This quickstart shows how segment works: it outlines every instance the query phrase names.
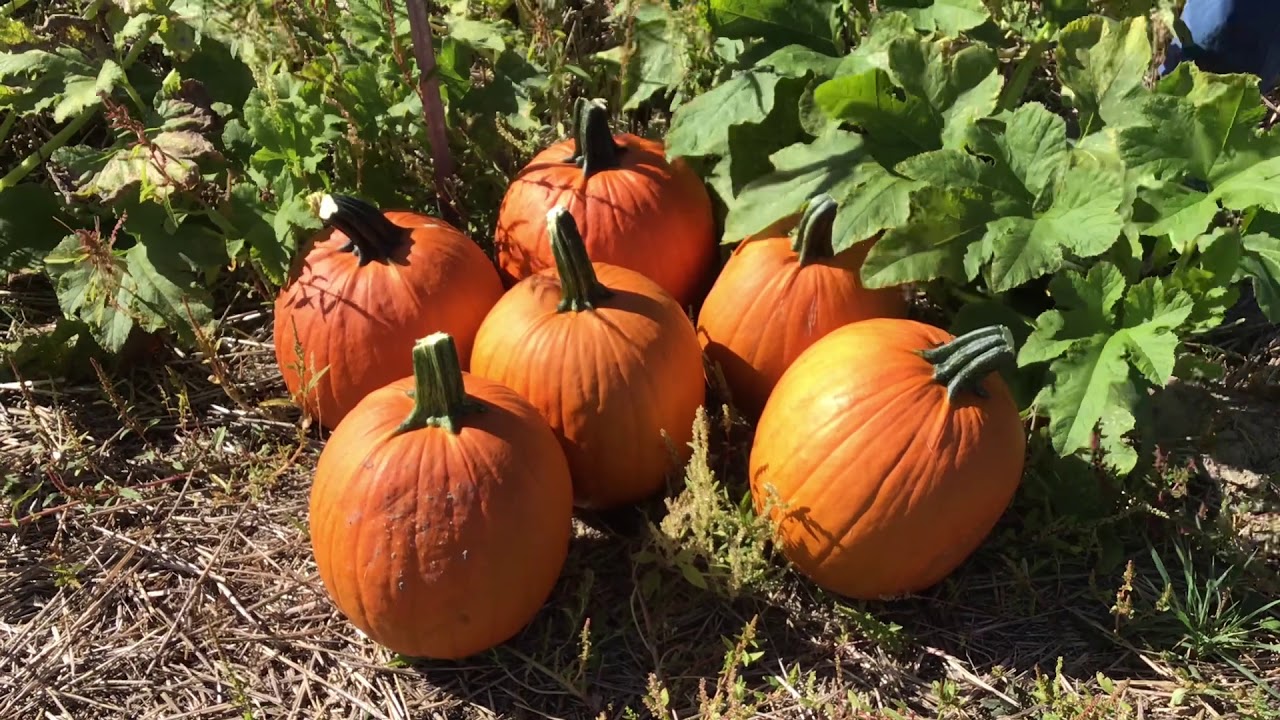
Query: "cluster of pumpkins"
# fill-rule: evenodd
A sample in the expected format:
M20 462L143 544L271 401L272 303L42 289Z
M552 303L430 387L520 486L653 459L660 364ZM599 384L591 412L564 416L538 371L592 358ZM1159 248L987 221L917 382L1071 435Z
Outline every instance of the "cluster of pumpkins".
M698 176L681 159L667 160L662 142L612 130L602 101L580 101L573 136L542 151L513 179L500 206L495 238L496 262L450 224L418 213L385 211L350 196L324 195L317 211L328 227L312 240L276 301L275 344L281 375L303 410L331 430L315 470L310 499L311 545L325 589L340 611L370 639L407 656L457 659L504 643L529 623L550 595L567 559L574 508L611 509L658 495L689 456L695 414L705 400L707 363L720 370L738 410L757 422L749 466L756 508L774 520L783 554L819 585L850 597L874 598L922 589L946 576L976 548L1005 509L1021 476L1025 437L1011 394L992 368L1011 353L1009 330L995 325L959 336L907 318L899 290L866 290L857 278L867 242L835 255L830 241L836 204L821 194L804 207L792 239L785 230L741 243L721 268L710 196ZM696 324L685 310L701 303Z

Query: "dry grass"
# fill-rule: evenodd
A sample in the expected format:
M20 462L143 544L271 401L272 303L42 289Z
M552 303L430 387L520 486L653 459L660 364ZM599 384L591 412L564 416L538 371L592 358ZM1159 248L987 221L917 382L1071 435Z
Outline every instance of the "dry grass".
M1020 499L987 545L955 576L927 594L890 603L846 604L824 595L768 558L750 514L735 506L749 430L712 408L687 487L669 502L582 524L558 590L533 625L507 645L465 662L408 662L367 642L332 608L316 575L307 536L307 481L320 445L319 432L299 429L274 370L267 319L255 306L225 317L212 356L165 354L82 382L34 380L0 384L0 439L10 517L0 542L0 717L113 718L503 718L1206 717L1278 717L1279 704L1260 685L1280 685L1280 656L1256 630L1233 636L1231 610L1213 610L1195 627L1217 637L1189 655L1179 643L1189 635L1158 604L1189 595L1199 575L1184 584L1167 539L1190 521L1159 520L1159 508L1073 518L1058 499L1061 466L1033 465ZM1249 585L1275 581L1276 555L1221 590L1247 605ZM36 289L11 290L25 325L38 325L50 308ZM1249 498L1276 509L1275 467ZM1151 567L1150 548L1159 546L1174 580L1167 590Z

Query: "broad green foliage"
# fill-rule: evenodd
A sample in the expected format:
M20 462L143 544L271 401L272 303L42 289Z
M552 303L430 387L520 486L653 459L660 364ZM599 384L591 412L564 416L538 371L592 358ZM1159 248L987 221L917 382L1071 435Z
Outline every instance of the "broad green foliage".
M606 97L617 112L617 127L664 138L669 156L686 158L701 171L719 206L725 245L787 225L816 192L837 200L835 250L870 242L862 278L870 287L921 284L960 330L996 320L1010 326L1020 346L1017 366L1006 371L1017 396L1062 454L1095 452L1121 472L1136 466L1148 396L1186 366L1184 340L1218 326L1247 287L1270 319L1280 321L1280 133L1260 129L1267 112L1251 76L1207 74L1188 64L1157 80L1154 57L1173 17L1171 0L879 0L873 13L865 0L667 2L624 0L595 21L613 35L588 41L558 23L563 4L447 3L433 19L437 69L457 171L455 197L437 198L404 3L380 0L276 4L260 0L117 0L90 4L90 16L42 25L31 8L0 22L0 142L32 121L57 130L0 182L0 251L6 271L43 271L51 280L67 322L4 350L18 360L77 357L88 344L114 354L140 333L168 329L187 345L216 330L218 283L228 270L249 267L268 294L284 280L306 237L319 227L310 200L319 191L355 192L383 205L459 214L465 230L484 241L510 177L538 149L567 135L574 97Z
M1090 15L1081 3L1051 3L1044 13L1018 13L1015 2L993 18L981 2L881 2L865 37L846 55L798 44L782 48L675 111L667 153L705 158L709 183L726 207L723 243L734 244L795 215L808 197L826 191L840 203L834 241L837 251L874 240L861 274L875 288L923 282L955 311L955 329L995 320L1011 326L1020 342L1019 367L1011 372L1016 393L1028 409L1042 417L1058 453L1096 452L1120 472L1134 469L1149 390L1172 379L1187 335L1216 327L1239 296L1239 282L1251 282L1260 305L1272 320L1280 319L1280 223L1280 135L1259 130L1265 112L1253 78L1208 74L1188 64L1153 84L1153 38L1152 3L1136 3L1131 16ZM1052 56L1061 99L1032 93L1027 61L1003 73L998 58L1010 54L993 28L1036 34L1026 40Z
M249 265L268 290L283 283L305 237L320 228L308 198L318 190L358 193L384 206L438 211L408 21L402 3L389 18L382 0L351 0L344 10L331 3L281 4L243 0L151 0L91 4L88 16L44 24L33 6L0 29L0 142L33 115L62 130L0 181L0 248L6 272L42 271L50 278L67 321L61 332L90 338L105 353L118 353L138 331L171 330L186 347L215 330L214 286L227 269ZM530 147L566 131L545 121L548 87L570 75L589 76L585 70L562 63L549 69L536 63L527 35L509 21L468 14L463 2L442 17L446 37L437 38L437 61L454 149L473 192L455 201L464 217L476 212L480 223L494 212L507 178L493 157L520 158ZM26 346L2 348L20 359L45 355L43 338L30 336ZM97 32L105 32L110 42L88 41Z

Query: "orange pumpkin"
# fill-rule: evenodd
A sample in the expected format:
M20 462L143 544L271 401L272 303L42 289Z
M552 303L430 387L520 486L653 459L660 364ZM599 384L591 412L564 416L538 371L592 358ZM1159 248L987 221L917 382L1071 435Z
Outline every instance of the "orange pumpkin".
M933 585L955 570L982 542L1006 508L1021 480L1026 438L1013 397L1002 378L992 371L997 363L1014 355L1009 329L992 325L955 338L944 330L912 320L876 318L850 324L831 332L802 353L780 379L759 420L749 460L750 486L757 511L768 516L776 530L778 546L797 569L824 588L852 598L873 599L918 591Z
M563 208L555 208L546 218L557 269L538 272L515 285L494 307L478 331L472 359L473 372L509 386L531 401L558 435L570 463L577 506L596 509L613 508L651 496L664 488L666 473L673 468L672 449L681 461L689 459L694 415L706 396L701 352L692 323L672 297L651 280L635 271L591 260L572 216ZM662 433L667 433L674 448L669 448Z
M815 196L805 207L793 240L783 235L744 241L735 249L704 301L698 317L699 336L709 360L720 365L734 403L747 417L757 417L778 379L800 353L829 332L845 324L874 317L906 317L906 299L898 288L868 290L861 285L858 272L873 241L860 243L834 255L831 234L837 207L829 195Z
M438 329L454 335L465 369L476 328L504 290L495 268L481 248L447 222L413 212L383 211L352 196L328 195L321 200L319 214L329 227L319 233L275 301L274 340L277 363L288 390L308 414L318 419L325 427L333 428L368 392L412 373L410 354L415 339Z
M434 333L412 347L413 374L368 394L334 430L319 458L310 495L310 527L313 552L326 591L340 611L374 642L406 655L454 660L492 648L512 637L531 621L552 592L567 556L572 524L572 486L566 461L554 435L534 409L508 387L461 371L455 341L446 333Z
M544 223L547 210L564 204L577 219L592 260L638 271L658 283L684 307L697 303L710 280L718 259L712 207L708 192L693 169L680 158L667 162L663 143L627 133L613 134L602 101L583 102L574 138L556 143L535 156L511 182L500 206L495 238L497 264L507 285L554 265Z

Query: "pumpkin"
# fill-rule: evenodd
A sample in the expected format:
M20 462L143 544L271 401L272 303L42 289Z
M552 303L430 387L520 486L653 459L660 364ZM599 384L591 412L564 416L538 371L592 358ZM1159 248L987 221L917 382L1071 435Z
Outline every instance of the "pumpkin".
M666 160L663 142L626 133L614 134L609 127L607 111L602 101L581 101L575 135L541 151L512 180L501 203L495 233L497 264L507 287L532 274L553 266L544 219L549 208L564 205L576 217L592 260L638 271L655 281L685 307L695 304L707 287L719 258L710 196L696 173L683 159Z
M361 200L345 195L325 195L319 203L319 215L328 227L317 235L275 300L274 343L277 362L287 389L307 413L331 430L367 393L411 373L410 351L416 338L438 330L453 334L465 369L474 335L483 317L504 291L498 273L482 249L456 228L441 220L408 211L383 211Z
M453 659L466 657L504 643L527 625L549 597L566 560L571 535L572 492L568 466L555 436L535 410L511 389L461 370L455 339L445 333L433 333L412 347L413 375L388 384L364 397L333 431L319 458L310 495L309 525L314 556L326 593L349 621L373 641L406 656Z
M800 353L829 332L845 324L874 317L906 317L906 299L898 288L870 290L863 287L858 274L872 242L862 242L835 255L832 246L832 229L837 206L828 194L815 196L805 208L792 240L784 234L743 241L733 252L707 296L698 315L698 333L708 360L719 365L736 407L749 417L757 417L778 379Z
M614 508L644 499L663 489L674 459L688 461L695 415L705 398L705 378L700 347L692 323L674 299L652 280L633 270L591 260L571 213L560 206L545 216L556 268L541 271L515 284L493 308L478 330L471 371L513 388L537 408L561 441L571 469L577 507L593 509Z
M768 517L776 533L776 544L793 566L821 587L855 599L874 599L916 592L933 585L955 570L981 544L1010 502L1023 472L1025 437L1016 404L994 366L1013 355L1012 336L1004 326L989 326L955 337L944 330L914 320L877 318L845 325L814 343L784 372L761 413L749 458L750 487L756 511Z

